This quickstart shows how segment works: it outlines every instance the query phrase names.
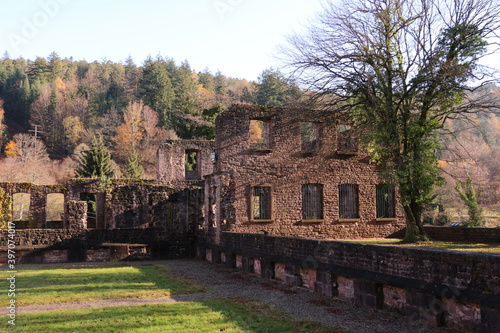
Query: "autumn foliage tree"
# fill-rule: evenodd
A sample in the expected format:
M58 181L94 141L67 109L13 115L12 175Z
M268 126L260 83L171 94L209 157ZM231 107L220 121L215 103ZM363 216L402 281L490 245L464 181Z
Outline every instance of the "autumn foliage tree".
M139 147L140 142L142 141L144 134L143 117L144 109L147 108L142 101L137 102L131 101L128 106L123 115L124 123L118 127L116 135L116 141L115 150L121 158L126 159L132 151Z

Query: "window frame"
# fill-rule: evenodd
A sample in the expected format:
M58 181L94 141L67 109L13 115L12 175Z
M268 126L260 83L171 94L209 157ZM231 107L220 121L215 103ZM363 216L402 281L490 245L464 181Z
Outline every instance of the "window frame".
M377 221L384 221L391 220L391 221L396 219L396 196L395 187L385 184L377 184L375 193L376 205L376 213L375 211ZM387 196L381 204L379 200L383 196ZM379 208L383 205L384 212L380 212ZM379 191L384 191L384 193L379 193ZM389 214L379 214L382 213L387 213Z
M251 151L268 152L272 151L270 148L270 126L271 122L269 119L255 118L249 120L248 137L248 146ZM259 128L263 128L262 138L263 142L253 142L252 135L252 122L258 122L265 125L263 127L259 126Z
M339 197L338 201L339 207L339 221L359 221L360 217L359 191L359 185L355 184L339 184L338 187L338 193ZM350 203L354 203L354 209L348 207ZM355 195L352 198L351 195Z
M259 185L254 185L250 186L249 201L249 219L251 222L264 223L274 222L273 215L273 203L272 186L265 184L261 184ZM260 207L268 207L263 210L259 207L259 216L256 216L255 212L256 208L256 198L258 198ZM258 189L265 190L265 192L262 192L262 195L256 196L256 190ZM262 200L265 200L265 205L262 205ZM264 199L267 197L267 200Z
M302 222L324 222L324 185L317 183L309 183L307 184L302 184L301 189L301 200L302 204L301 209L301 214ZM306 197L306 193L310 189L314 189L315 193L311 193L311 197ZM310 212L313 212L312 216L311 216ZM315 210L318 213L314 213Z

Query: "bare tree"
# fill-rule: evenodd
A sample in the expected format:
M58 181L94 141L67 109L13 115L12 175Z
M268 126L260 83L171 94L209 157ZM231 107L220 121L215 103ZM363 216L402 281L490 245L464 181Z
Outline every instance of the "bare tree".
M422 224L422 213L425 206L431 200L434 186L441 183L437 157L438 131L449 117L498 107L487 91L471 88L472 81L485 83L494 79L493 72L478 63L498 40L496 32L499 26L500 15L499 4L494 0L345 0L326 3L322 12L306 34L292 36L283 52L298 78L326 102L331 111L346 114L354 124L361 128L364 141L370 144L373 160L379 162L389 182L397 185L407 221L405 241L410 242L428 239Z

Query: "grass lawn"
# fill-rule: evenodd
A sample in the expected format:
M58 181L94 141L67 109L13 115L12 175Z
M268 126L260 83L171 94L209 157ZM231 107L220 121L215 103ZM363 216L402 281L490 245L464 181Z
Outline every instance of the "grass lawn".
M277 310L263 304L243 299L218 299L199 302L191 302L168 304L151 304L140 306L133 306L45 312L44 313L19 315L16 321L16 332L97 332L101 333L114 332L118 333L129 332L166 332L187 333L218 332L287 333L291 332L316 333L339 332L312 322L293 319L284 316Z
M383 239L368 239L346 240L347 241L365 244L384 245L388 245L405 246L414 247L429 248L450 250L459 251L473 252L492 253L500 253L500 246L496 245L487 244L469 243L445 242L439 241L423 242L412 244L402 244L400 239Z
M16 302L17 306L38 305L79 301L89 301L125 298L150 298L194 293L207 291L206 287L174 276L166 266L126 266L122 267L65 268L19 270L16 276ZM7 293L0 293L0 304L7 304ZM8 273L4 271L0 276L3 278Z

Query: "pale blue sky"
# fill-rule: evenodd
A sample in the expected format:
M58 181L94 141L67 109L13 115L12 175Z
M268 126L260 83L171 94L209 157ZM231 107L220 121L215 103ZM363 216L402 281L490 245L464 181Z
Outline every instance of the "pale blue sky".
M255 80L264 69L277 66L277 62L273 56L277 45L284 42L284 37L294 30L300 30L321 7L319 0L131 0L0 0L0 54L7 50L12 57L34 59L38 56L45 57L54 51L63 58L72 56L75 60L100 61L105 58L115 62L124 61L130 54L138 65L149 55L155 56L159 53L178 62L188 60L194 70L201 71L207 67L213 72L219 71L228 76Z

